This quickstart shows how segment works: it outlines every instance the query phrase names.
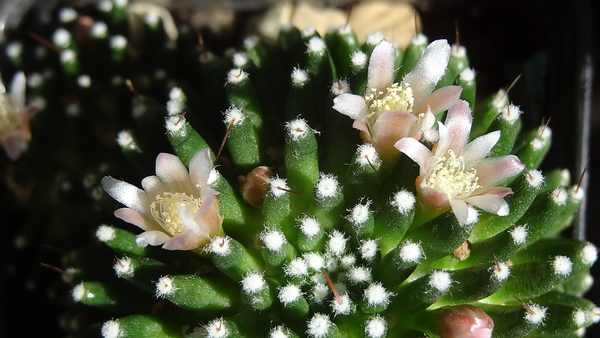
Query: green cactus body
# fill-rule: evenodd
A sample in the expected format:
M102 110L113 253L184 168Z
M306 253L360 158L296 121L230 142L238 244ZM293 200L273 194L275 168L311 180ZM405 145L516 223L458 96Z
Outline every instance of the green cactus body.
M430 43L419 33L405 51L373 32L362 47L349 24L332 30L322 39L314 29L284 25L274 45L256 36L245 39L243 49L225 53L234 60L212 54L207 46L192 46L190 28L176 28L169 12L155 5L123 6L124 1L104 0L92 14L100 25L89 45L74 37L74 26L64 23L54 35L54 44L63 50L54 66L57 79L43 78L29 93L47 100L39 118L68 111L74 124L92 121L103 134L82 135L95 140L88 152L79 152L72 141L83 137L76 127L48 133L33 119L30 151L22 153L19 180L31 181L46 189L34 197L62 212L52 221L62 225L51 237L73 253L81 244L74 238L87 228L97 232L87 252L97 252L95 259L68 259L73 303L94 321L93 334L105 337L310 337L456 337L446 333L454 314L485 337L565 337L598 321L599 309L591 302L573 295L589 288L589 270L597 256L592 243L562 238L560 234L583 202L583 190L572 186L564 171L548 172L546 182L538 168L551 144L551 130L544 126L521 134L520 111L502 90L474 109L476 80L464 47L452 47L443 39ZM68 169L34 170L48 158L44 141L57 150ZM35 79L42 70L27 64L34 51L28 47L10 61ZM40 237L27 228L19 238L25 243ZM145 18L127 26L127 13ZM88 76L91 82L72 86L80 76ZM48 88L50 81L64 81L64 87ZM124 79L130 80L131 94L123 90ZM74 186L65 177L80 178ZM73 96L82 101L71 107ZM89 51L99 55L87 61ZM124 205L121 209L108 195ZM76 107L94 107L91 112Z

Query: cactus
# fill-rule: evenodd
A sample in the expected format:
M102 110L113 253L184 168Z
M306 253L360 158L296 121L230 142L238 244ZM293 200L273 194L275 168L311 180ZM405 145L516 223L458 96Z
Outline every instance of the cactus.
M463 46L450 46L446 40L428 41L418 33L405 51L375 33L361 46L349 24L320 35L313 29L284 25L276 42L269 43L256 36L246 37L243 48L225 58L196 43L185 21L176 25L168 10L151 4L104 0L92 9L60 8L54 21L34 22L30 30L46 45L26 43L22 32L15 32L5 50L15 80L1 101L1 142L8 155L2 163L15 209L27 215L17 239L24 251L41 243L59 248L64 254L59 268L68 287L69 308L61 315L63 329L72 337L357 337L563 337L577 334L600 319L600 308L579 295L591 288L589 269L596 260L597 248L589 242L564 238L561 234L583 201L584 191L558 171L545 175L538 169L552 142L549 126L521 131L520 111L501 90L475 108L475 78ZM46 286L64 293L64 281ZM23 96L25 75L28 82L28 107Z

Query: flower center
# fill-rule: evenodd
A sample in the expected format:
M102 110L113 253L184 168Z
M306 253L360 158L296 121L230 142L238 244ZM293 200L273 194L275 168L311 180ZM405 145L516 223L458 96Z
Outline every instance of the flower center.
M151 203L151 211L154 218L167 232L173 236L182 232L186 227L180 217L179 208L183 206L186 210L186 214L194 214L198 212L202 204L201 200L188 195L184 193L179 193L165 192L162 196L158 195L155 197L156 201Z
M366 118L375 120L382 114L389 111L399 111L412 112L414 100L413 92L409 83L395 83L390 87L386 88L386 92L377 92L376 88L371 88L369 92L364 96L369 106L369 113Z
M440 192L447 194L449 198L462 197L467 197L476 189L481 187L478 183L478 177L475 169L466 170L464 160L462 156L457 157L453 150L449 149L446 157L440 156L433 158L427 168L427 174L424 183L428 186Z
M15 115L16 115L15 107L10 98L5 95L0 93L0 134L5 134L6 132L19 129L21 127Z

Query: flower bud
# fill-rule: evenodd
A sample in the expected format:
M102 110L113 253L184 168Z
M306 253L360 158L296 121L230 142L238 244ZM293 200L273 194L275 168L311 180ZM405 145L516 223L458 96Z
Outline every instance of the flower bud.
M460 305L456 306L446 307L438 309L434 315L435 320L438 324L436 328L436 333L442 338L490 338L492 335L494 324L493 320L482 309L469 305Z
M251 171L246 177L240 176L241 187L240 189L244 200L254 207L258 208L262 207L269 180L273 177L273 173L267 166L259 166Z

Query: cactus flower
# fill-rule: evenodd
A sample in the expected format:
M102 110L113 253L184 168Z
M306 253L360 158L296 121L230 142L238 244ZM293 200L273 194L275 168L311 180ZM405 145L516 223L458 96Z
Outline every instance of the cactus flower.
M11 92L7 93L3 85L0 83L2 90L0 94L0 144L4 147L6 152L10 159L17 160L21 153L27 149L28 143L31 139L31 134L29 122L34 115L38 112L38 108L32 106L27 108L25 105L25 88L26 80L23 72L19 72L14 77L11 86Z
M339 112L354 119L353 127L361 131L361 136L365 142L373 143L384 161L394 159L398 155L393 146L396 141L404 137L411 137L419 139L422 132L431 128L435 122L435 115L448 109L456 103L462 90L461 86L447 86L434 91L435 86L444 73L449 60L451 49L446 40L436 40L429 45L416 65L404 78L400 83L394 83L394 65L396 57L396 51L392 43L382 40L374 49L369 62L367 92L364 97L356 94L344 93L335 98L333 108Z
M422 202L431 207L442 210L450 205L460 224L464 224L468 215L467 203L489 212L502 216L509 214L509 207L503 197L513 192L510 188L497 186L513 178L523 170L524 166L516 156L510 155L491 158L487 158L494 145L498 142L500 135L499 131L492 132L468 142L472 121L470 110L467 102L461 100L450 109L445 124L438 122L439 128L439 142L430 150L414 138L404 138L395 143L395 147L420 165L420 173L415 182Z
M482 310L472 305L460 305L450 307L442 308L436 311L437 332L441 338L491 338L495 322Z
M189 172L178 157L172 154L162 153L157 156L156 163L156 176L145 177L142 181L143 190L123 181L107 176L102 179L102 186L109 195L127 207L115 210L115 216L144 230L144 232L138 235L136 241L139 246L160 245L165 249L172 250L191 250L203 248L213 236L222 235L222 218L219 212L219 202L216 197L217 192L208 185L209 176L213 167L207 147L196 154L191 160L189 166Z

